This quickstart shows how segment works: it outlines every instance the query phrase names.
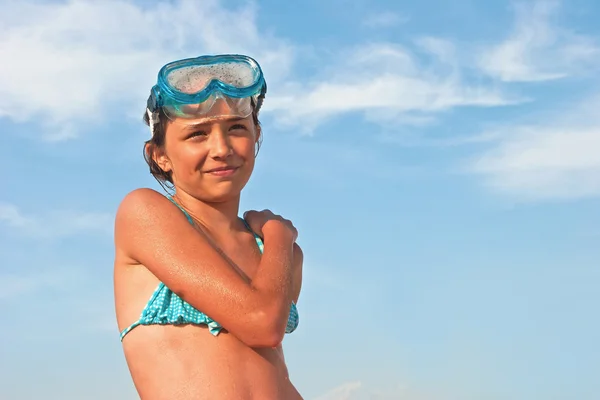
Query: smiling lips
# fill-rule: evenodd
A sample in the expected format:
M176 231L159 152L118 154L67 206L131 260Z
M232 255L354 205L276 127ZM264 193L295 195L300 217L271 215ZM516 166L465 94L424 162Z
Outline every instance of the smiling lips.
M229 166L222 166L224 167L219 167L208 170L206 173L216 176L223 177L229 176L235 173L239 167Z

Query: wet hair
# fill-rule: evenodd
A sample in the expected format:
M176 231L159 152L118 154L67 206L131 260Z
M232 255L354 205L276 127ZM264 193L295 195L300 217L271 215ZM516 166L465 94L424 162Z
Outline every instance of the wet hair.
M168 118L163 109L159 107L158 112L158 120L155 124L152 130L153 134L151 138L144 143L143 154L145 160L149 167L151 175L155 178L165 191L169 192L174 190L174 185L171 171L164 171L156 162L153 158L154 152L158 149L164 150L166 134L166 129L168 122ZM255 107L254 100L252 100L253 111L252 116L255 127L260 127L260 122L258 118L258 111L259 107ZM262 132L257 143L255 158L258 154L262 143ZM143 116L143 120L146 125L150 126L150 118L146 111Z

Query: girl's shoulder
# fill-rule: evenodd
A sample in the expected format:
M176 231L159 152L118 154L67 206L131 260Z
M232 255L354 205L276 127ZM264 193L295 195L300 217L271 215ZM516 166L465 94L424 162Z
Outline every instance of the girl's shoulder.
M144 204L150 202L165 200L169 200L166 196L153 189L149 188L139 188L131 191L125 195L120 204L119 208L133 204Z
M132 234L134 234L141 229L145 230L154 225L153 222L163 222L168 221L174 224L184 223L189 224L185 216L178 207L174 205L168 197L158 191L148 188L140 188L132 191L125 195L118 207L115 218L115 240L125 239Z

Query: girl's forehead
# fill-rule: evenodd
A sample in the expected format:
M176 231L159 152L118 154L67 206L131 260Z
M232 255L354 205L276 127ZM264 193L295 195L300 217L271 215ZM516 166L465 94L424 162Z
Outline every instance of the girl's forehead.
M216 125L235 122L240 121L245 121L252 120L252 116L242 118L234 116L219 116L217 117L206 117L193 119L183 118L174 118L169 121L169 124L176 129L185 130L203 128L209 129Z

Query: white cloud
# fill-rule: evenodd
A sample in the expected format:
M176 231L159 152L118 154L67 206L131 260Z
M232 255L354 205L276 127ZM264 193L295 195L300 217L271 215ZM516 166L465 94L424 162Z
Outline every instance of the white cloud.
M393 385L383 387L375 388L360 381L351 381L343 384L312 400L422 400L445 399L449 398L447 393L440 395L435 393L431 390L419 390L418 388L402 383L397 383Z
M523 99L508 96L497 88L469 84L462 78L453 57L453 46L447 41L425 38L418 42L421 49L431 55L432 61L428 65L406 49L395 44L383 43L361 46L348 53L336 57L344 61L328 69L327 76L312 82L290 84L269 99L269 112L278 112L276 119L282 125L295 126L300 125L308 132L328 118L350 112L365 112L373 120L401 123L404 116L409 121L414 121L414 113L427 117L452 108L469 106L486 107L502 106L522 102Z
M432 121L440 112L457 107L493 107L517 103L523 100L506 94L496 87L483 84L470 84L461 74L452 42L438 38L424 37L416 40L417 52L392 43L365 44L336 54L338 62L323 62L313 79L293 80L292 67L302 68L294 62L294 47L282 40L261 32L256 23L257 9L250 3L238 9L228 9L217 0L198 2L183 0L141 6L121 0L98 1L74 0L65 3L7 2L0 17L0 58L12 62L0 64L0 115L19 121L38 120L47 128L42 131L43 138L50 141L60 141L77 138L82 122L100 122L107 113L119 108L125 116L139 116L159 67L173 59L208 53L237 52L253 55L259 60L269 81L269 98L264 110L275 115L276 121L285 126L302 127L307 133L328 118L350 112L362 112L368 119L416 126ZM389 24L403 19L398 14L371 15L370 24ZM573 54L585 54L585 48L570 46Z
M477 135L465 136L433 137L429 137L418 134L413 134L404 131L402 135L394 134L386 134L382 135L381 141L385 143L393 143L403 147L453 147L467 145L477 145L496 141L501 136L501 132L485 132Z
M0 59L12 61L0 64L0 115L18 121L39 120L46 128L41 131L45 140L60 141L77 138L82 122L100 122L107 113L119 108L125 116L140 115L147 95L160 66L173 59L206 53L237 52L253 55L260 61L269 81L269 97L263 112L271 114L280 125L298 127L309 133L327 119L349 113L361 113L372 122L413 126L428 125L436 121L441 113L457 107L495 107L521 103L524 98L511 95L493 84L479 80L477 84L464 74L472 70L457 55L457 49L452 42L440 38L422 37L416 40L412 51L395 43L370 43L336 52L336 62L323 62L313 77L301 81L293 77L291 68L302 68L301 64L294 63L295 48L285 41L260 31L256 23L257 8L250 3L235 9L228 9L217 0L211 0L200 3L189 0L138 5L122 0L99 2L88 0L75 0L61 3L43 3L31 1L5 3L0 20ZM598 55L598 49L591 39L550 25L550 18L556 10L555 2L538 2L532 7L518 6L515 31L506 41L481 55L480 64L485 72L506 81L551 79L567 75ZM366 23L384 25L401 21L403 17L389 12L366 17Z
M331 390L325 394L321 395L313 400L350 400L355 392L361 388L362 384L358 381L345 383Z
M423 51L435 57L442 64L448 66L453 73L457 73L458 67L458 63L455 44L449 40L441 38L429 36L424 36L416 39L415 42L418 47Z
M89 0L74 0L60 3L43 3L30 1L8 2L4 4L0 20L0 70L0 115L20 122L36 118L48 126L44 136L48 140L60 141L76 137L78 133L73 121L100 121L107 110L107 104L113 103L125 110L138 109L140 116L147 96L160 66L173 59L194 56L205 53L238 52L251 54L258 58L272 81L286 75L291 63L291 49L280 41L259 33L255 20L256 10L251 6L233 10L226 9L216 0L198 2L187 0L164 2L143 6L120 0L98 2Z
M503 81L512 82L544 81L564 78L582 70L583 68L595 66L600 57L600 48L594 39L557 26L553 22L553 18L557 17L560 1L541 0L530 3L520 3L515 5L516 19L514 30L506 40L482 52L478 61L479 65L484 72Z
M507 126L496 131L497 142L482 154L469 161L467 168L469 172L482 176L486 185L494 191L525 201L556 199L571 199L600 196L600 120L595 114L600 101L591 100L567 112L561 117L545 119L545 123L514 126Z
M113 216L107 213L92 213L68 211L62 211L52 212L45 215L26 215L16 206L12 204L0 202L0 224L4 224L14 231L31 237L52 238L56 238L72 236L82 233L98 233L111 236L113 228Z
M375 13L367 16L362 22L365 27L372 28L386 28L391 27L397 25L403 24L409 21L409 18L406 16L391 12L387 12Z

